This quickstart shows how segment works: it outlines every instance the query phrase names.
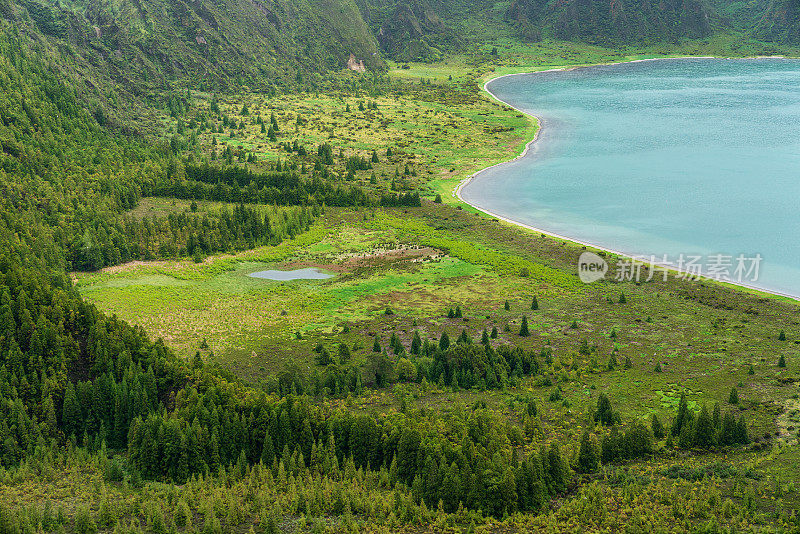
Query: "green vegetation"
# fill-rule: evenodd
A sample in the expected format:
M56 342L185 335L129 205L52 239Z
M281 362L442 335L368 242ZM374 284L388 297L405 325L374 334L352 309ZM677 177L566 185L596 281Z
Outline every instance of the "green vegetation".
M706 282L579 283L573 269L582 247L487 219L453 198L453 187L480 168L514 157L536 132L536 122L485 97L480 82L501 73L678 54L794 53L794 26L779 19L791 6L773 3L755 26L753 8L717 5L659 9L624 1L621 12L639 28L609 17L608 6L568 2L541 10L532 2L218 1L168 2L0 0L0 424L0 532L167 532L608 531L791 531L798 528L798 375L796 303ZM336 274L330 280L277 282L246 276L260 269L314 267Z

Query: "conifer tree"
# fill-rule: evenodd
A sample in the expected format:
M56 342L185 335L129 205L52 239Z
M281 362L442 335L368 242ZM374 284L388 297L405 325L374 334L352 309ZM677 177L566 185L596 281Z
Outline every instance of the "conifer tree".
M79 437L82 430L82 418L81 407L77 397L73 383L69 382L66 387L62 411L62 425L67 436L74 435Z
M694 425L694 430L693 445L702 448L711 448L714 444L714 427L706 405L703 405Z
M415 355L419 355L422 347L422 342L418 331L415 330L411 345L411 353Z
M538 301L536 296L534 296L532 300L531 309L531 310L535 310L534 311L539 309L539 306Z
M530 336L528 325L527 317L523 315L520 329L519 334L522 337L526 337Z
M619 417L617 415L613 410L610 400L605 393L601 393L598 398L596 411L594 416L594 420L604 426L611 426L618 422Z
M660 439L664 438L665 432L663 425L660 420L657 414L652 414L651 419L651 428L653 435L656 439Z
M341 364L345 364L350 361L351 357L351 352L349 346L345 343L340 343L338 348L339 362Z
M673 422L671 433L674 436L679 436L681 432L683 426L687 419L688 413L688 402L686 398L685 391L681 396L676 416Z
M581 440L578 458L578 471L582 473L593 473L599 468L600 460L600 452L596 437L587 430L583 434Z
M445 351L449 348L450 344L450 340L448 335L446 331L443 331L440 337L439 344L439 349L443 351Z

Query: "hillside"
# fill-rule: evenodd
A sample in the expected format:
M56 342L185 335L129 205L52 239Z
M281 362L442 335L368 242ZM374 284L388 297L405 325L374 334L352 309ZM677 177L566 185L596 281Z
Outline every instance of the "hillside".
M532 24L560 39L571 40L632 42L645 41L675 41L680 39L704 37L710 33L709 16L702 2L695 0L678 1L674 0L655 3L638 0L628 0L617 2L606 0L571 0L556 3L543 0L513 0L507 15L512 22L524 26Z
M772 41L797 44L800 43L800 1L796 0L772 0L763 15L757 23L755 30L755 34L762 39Z
M50 58L53 65L70 79L75 80L79 91L106 104L112 115L124 106L115 105L113 93L124 102L160 99L160 94L174 86L190 86L197 90L224 91L247 85L266 92L287 91L312 75L344 69L351 54L375 71L384 68L379 56L377 43L352 1L324 0L207 0L189 1L155 0L144 2L133 0L72 0L55 3L49 0L1 0L2 31L20 37L19 45Z

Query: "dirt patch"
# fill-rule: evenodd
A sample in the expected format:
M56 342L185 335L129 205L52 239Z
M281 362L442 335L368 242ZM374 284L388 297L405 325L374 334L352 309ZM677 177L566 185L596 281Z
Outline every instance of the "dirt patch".
M334 256L329 256L324 259L313 260L291 261L283 264L284 268L314 267L340 273L374 269L403 262L414 263L419 263L441 259L445 256L442 251L429 247L402 246L394 248L383 248L373 249L365 253L347 253Z
M787 444L800 443L800 399L788 399L784 404L784 412L777 418L776 423L778 430L780 440L786 442Z

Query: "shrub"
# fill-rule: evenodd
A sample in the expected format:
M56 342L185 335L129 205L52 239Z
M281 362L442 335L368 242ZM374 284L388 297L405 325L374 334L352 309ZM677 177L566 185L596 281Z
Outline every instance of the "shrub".
M97 534L98 528L87 506L81 506L77 511L75 517L75 530L76 534Z

